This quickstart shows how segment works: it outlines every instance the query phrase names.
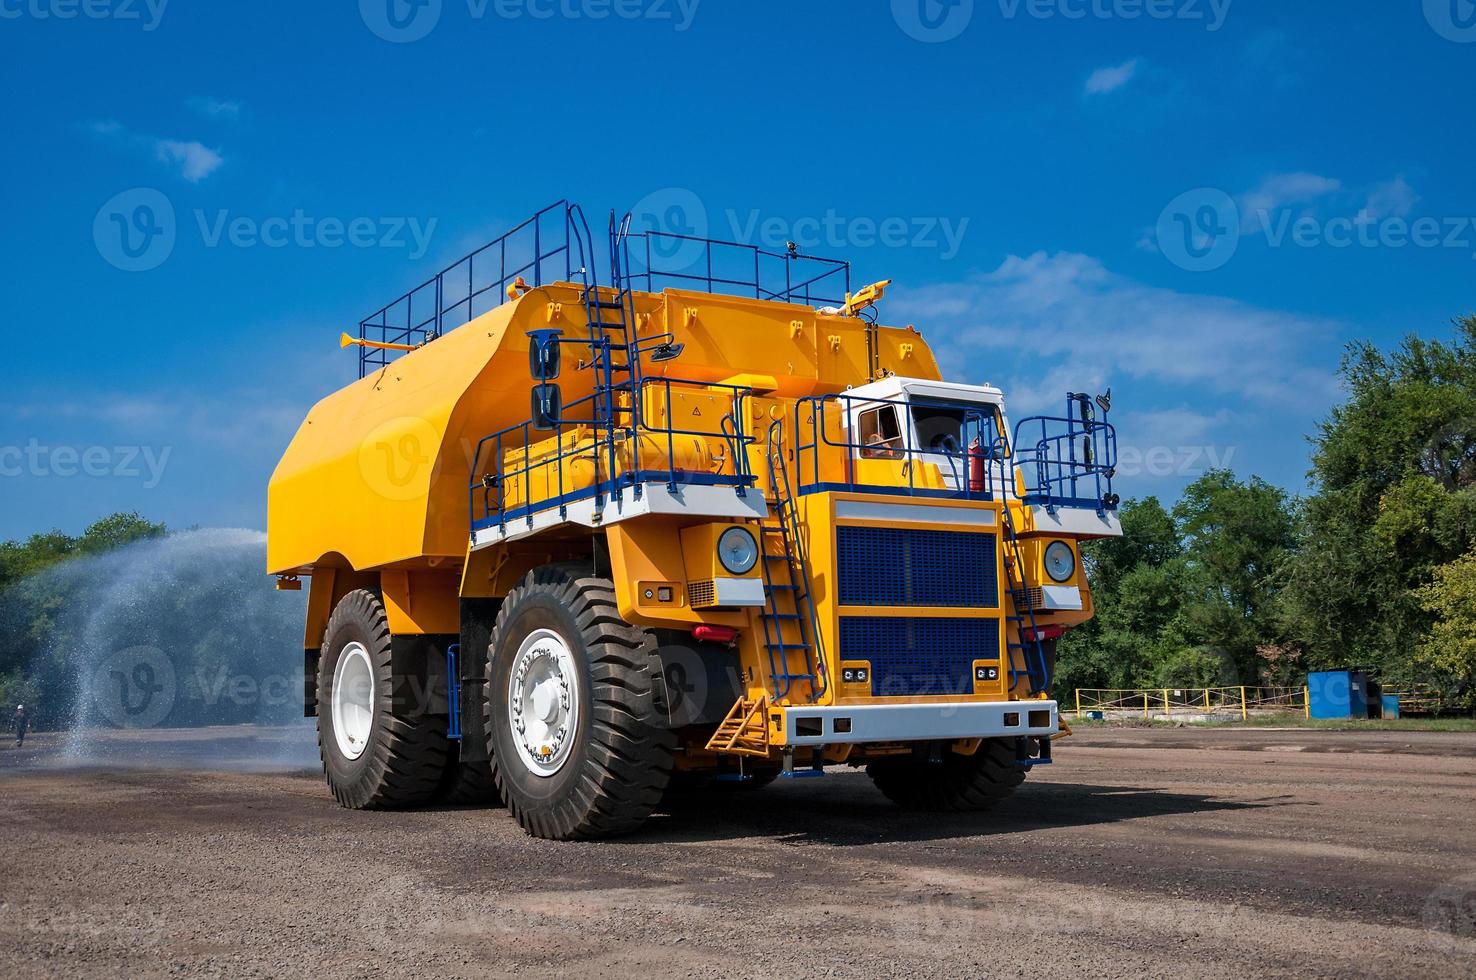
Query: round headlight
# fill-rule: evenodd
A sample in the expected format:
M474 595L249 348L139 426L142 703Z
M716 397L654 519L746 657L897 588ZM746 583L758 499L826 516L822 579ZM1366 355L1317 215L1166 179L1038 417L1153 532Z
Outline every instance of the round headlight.
M719 560L724 568L731 573L738 575L745 574L753 568L758 558L758 546L753 534L744 528L735 526L728 529L721 534L718 541L717 552Z
M1044 562L1047 573L1055 582L1066 582L1074 575L1076 564L1075 555L1071 548L1066 542L1056 541L1049 545L1045 551Z

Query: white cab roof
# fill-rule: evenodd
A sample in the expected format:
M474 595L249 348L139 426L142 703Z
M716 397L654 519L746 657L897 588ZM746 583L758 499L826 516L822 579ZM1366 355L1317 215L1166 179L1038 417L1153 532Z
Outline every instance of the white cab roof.
M842 394L852 397L899 401L908 400L912 397L998 405L1003 406L1003 392L996 387L985 385L976 386L952 382L892 376L881 380L852 388Z

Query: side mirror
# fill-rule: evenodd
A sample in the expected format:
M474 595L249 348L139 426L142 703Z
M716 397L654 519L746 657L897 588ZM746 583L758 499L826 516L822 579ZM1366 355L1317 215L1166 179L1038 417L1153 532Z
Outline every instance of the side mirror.
M533 429L541 431L555 430L559 427L562 410L562 399L560 387L551 383L543 383L534 386L531 390L531 423Z
M663 343L651 349L649 355L650 361L654 363L669 361L679 357L684 349L684 344L678 343Z
M535 330L528 333L530 339L529 356L530 375L535 380L543 382L552 381L559 376L561 367L560 344L559 340L561 332L557 330Z

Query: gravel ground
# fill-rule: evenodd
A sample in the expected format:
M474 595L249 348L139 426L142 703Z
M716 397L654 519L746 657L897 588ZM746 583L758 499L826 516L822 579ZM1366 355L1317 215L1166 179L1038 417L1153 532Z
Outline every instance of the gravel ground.
M360 814L336 807L319 777L309 732L235 729L107 736L68 760L57 736L35 736L22 751L0 750L0 975L17 977L186 975L362 977L386 976L1009 977L1473 976L1476 966L1476 735L1254 730L1089 730L1057 744L1057 764L1034 772L1018 795L991 813L938 817L897 812L856 771L778 784L745 798L714 800L655 817L640 836L605 843L561 844L530 839L498 808Z

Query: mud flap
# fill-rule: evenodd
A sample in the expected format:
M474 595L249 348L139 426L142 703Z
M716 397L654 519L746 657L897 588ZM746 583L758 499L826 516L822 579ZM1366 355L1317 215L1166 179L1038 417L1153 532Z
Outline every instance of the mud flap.
M461 735L459 742L460 760L464 762L487 762L488 758L483 712L486 660L491 634L502 600L494 598L467 598L461 600L459 652Z

